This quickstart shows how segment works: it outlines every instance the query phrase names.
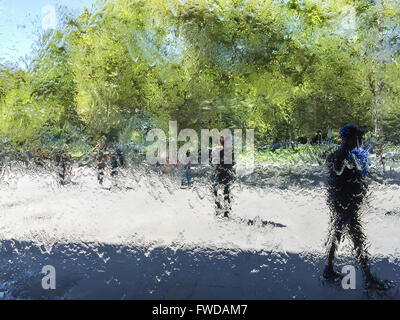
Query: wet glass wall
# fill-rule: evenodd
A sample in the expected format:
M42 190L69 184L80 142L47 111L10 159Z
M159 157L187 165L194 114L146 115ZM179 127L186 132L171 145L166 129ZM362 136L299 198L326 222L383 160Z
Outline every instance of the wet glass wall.
M96 1L2 0L0 8L0 298L86 299L91 298L134 299L334 299L399 298L400 156L400 3L388 0L327 1L123 0ZM50 277L43 283L45 265L56 269L57 285L52 291ZM212 129L218 133L214 140L202 133ZM234 158L224 159L234 145Z

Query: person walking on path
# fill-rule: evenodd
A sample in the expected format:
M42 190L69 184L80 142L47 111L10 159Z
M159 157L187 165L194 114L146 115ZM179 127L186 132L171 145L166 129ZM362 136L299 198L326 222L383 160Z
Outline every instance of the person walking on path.
M373 276L370 270L370 266L368 260L368 253L366 249L366 238L360 220L360 210L367 192L367 184L365 178L367 170L360 165L360 157L357 158L357 154L361 148L364 131L353 125L349 125L342 128L340 132L340 136L342 140L341 146L328 157L327 164L329 172L328 187L328 205L331 211L331 229L330 236L328 240L328 254L327 263L323 275L326 280L336 280L341 278L341 274L334 270L333 265L336 250L346 230L353 243L357 258L362 268L365 279L366 286L380 289L384 289L384 283ZM366 161L366 159L361 157L361 161Z

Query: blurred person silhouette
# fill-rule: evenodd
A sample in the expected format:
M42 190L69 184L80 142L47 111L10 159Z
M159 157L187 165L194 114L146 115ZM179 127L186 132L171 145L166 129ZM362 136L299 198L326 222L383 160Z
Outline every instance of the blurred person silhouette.
M170 159L169 155L167 154L166 158L165 171L167 173L171 174L172 179L176 179L175 178L177 174L178 169L179 171L179 161L176 160L174 164Z
M215 166L213 178L214 181L213 186L213 192L215 199L216 210L218 216L222 211L224 217L228 218L231 211L231 196L230 189L234 179L234 154L231 147L229 151L225 146L225 141L222 137L220 140L221 145L219 149L213 150L210 153L210 160L212 160L212 156L214 152L219 152L220 157L219 162ZM232 156L231 161L225 161L225 152L231 152ZM221 188L223 192L223 201L221 201L218 192Z
M190 158L187 164L182 164L181 181L181 188L185 188L185 187L189 188L192 186L191 179L191 163ZM190 151L187 151L186 153L186 157L189 158L190 156ZM185 184L185 180L186 178L186 182Z
M95 162L97 166L97 179L100 185L102 185L104 181L106 167L107 165L107 155L108 157L107 150L107 139L105 135L102 135L98 141L95 147L90 151L94 153Z
M119 167L123 167L125 162L124 161L124 156L120 146L119 146L115 144L112 151L111 150L110 160L112 172L111 170L111 176L114 177L118 175L118 169Z
M117 143L117 135L115 130L111 130L109 134L103 134L98 141L96 145L92 150L94 154L95 160L96 165L97 163L97 179L100 185L103 185L104 180L107 167L111 167L110 176L115 178L118 174L118 168L124 166L125 162L125 158L121 147Z
M171 174L173 179L176 179L174 178L178 175L177 174L179 167L178 169L179 164L177 160L175 163L170 164L171 168Z
M368 187L365 178L367 171L368 158L367 153L362 147L362 138L365 132L353 125L344 126L340 131L340 136L342 141L341 146L328 157L327 162L329 172L328 187L328 203L331 213L331 229L328 241L328 254L327 263L323 275L326 280L338 280L342 277L340 273L334 270L333 265L336 250L346 230L353 243L357 259L361 266L364 274L366 287L373 288L384 289L384 283L376 278L371 274L366 247L366 238L360 220L360 209L366 195Z
M33 156L33 160L36 165L43 167L45 166L45 160L49 160L50 158L47 152L47 151L41 149L43 148L39 147L36 150L36 151Z
M67 145L63 145L60 149L56 150L55 149L54 160L56 165L58 169L57 170L58 175L60 179L60 184L65 186L68 182L68 178L72 172L72 159L71 155L68 151L68 147Z

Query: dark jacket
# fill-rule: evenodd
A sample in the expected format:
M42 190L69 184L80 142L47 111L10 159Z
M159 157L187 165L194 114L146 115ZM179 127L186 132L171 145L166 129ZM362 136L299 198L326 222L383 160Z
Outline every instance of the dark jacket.
M225 163L224 154L224 149L223 149L219 151L220 153L220 163L216 164L215 171L215 177L217 181L224 182L233 179L234 173L233 168L235 163L234 160L234 154L232 151L232 159L231 163Z
M330 155L327 160L327 164L329 172L328 185L328 199L330 204L335 204L335 206L345 207L349 207L349 205L358 205L362 202L367 190L367 185L364 177L356 164L355 160L350 154L350 152L342 147L341 147Z

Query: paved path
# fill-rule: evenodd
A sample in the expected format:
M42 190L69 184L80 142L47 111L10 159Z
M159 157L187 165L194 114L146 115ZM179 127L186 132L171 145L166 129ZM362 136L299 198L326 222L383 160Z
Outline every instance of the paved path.
M233 191L234 201L231 220L215 218L211 193L208 187L199 183L191 190L181 190L171 179L162 179L152 174L128 173L123 179L112 182L103 189L96 183L95 173L87 169L81 169L74 177L75 184L60 188L52 175L29 175L22 171L4 177L0 183L0 237L1 241L0 268L0 297L99 298L182 298L251 299L364 298L360 273L358 289L353 291L323 285L319 279L325 258L325 242L328 230L328 214L323 186L307 190L293 187L286 190L270 188L258 189L235 185ZM399 186L374 184L371 188L370 200L364 211L363 220L374 264L373 271L385 278L400 282L399 276L400 211ZM40 285L40 270L45 263L56 266L59 286L54 293L43 292ZM350 242L345 240L339 251L340 265L350 264L357 265L353 260ZM393 289L387 298L397 298L397 289ZM246 224L249 219L254 221L253 225Z

